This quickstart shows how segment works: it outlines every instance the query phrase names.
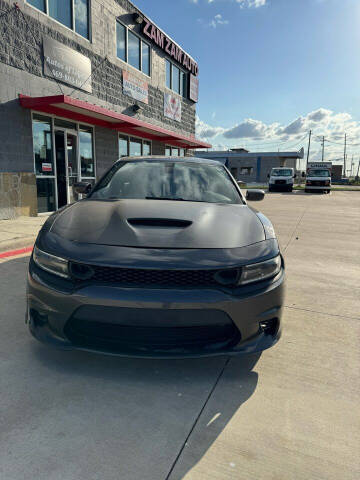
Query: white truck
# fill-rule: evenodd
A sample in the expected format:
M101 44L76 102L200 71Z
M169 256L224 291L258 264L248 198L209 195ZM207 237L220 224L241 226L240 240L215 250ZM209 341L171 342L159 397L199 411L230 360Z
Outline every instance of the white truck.
M332 172L332 162L309 162L307 166L306 176L305 193L317 192L321 192L330 193L332 184L331 180Z
M293 168L287 167L275 167L277 168L272 168L271 172L268 176L269 180L269 186L268 190L271 192L276 190L287 191L292 192L294 184L294 179L296 176Z

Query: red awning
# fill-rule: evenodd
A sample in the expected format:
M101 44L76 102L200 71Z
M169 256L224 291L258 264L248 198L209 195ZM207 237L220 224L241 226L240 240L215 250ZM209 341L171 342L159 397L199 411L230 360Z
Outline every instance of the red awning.
M180 134L137 119L123 114L119 113L64 95L41 97L30 97L19 94L19 99L20 103L23 108L31 109L45 113L57 115L78 122L91 124L119 131L119 132L161 142L182 148L190 149L203 148L211 148L211 145L196 139L194 135L188 137Z

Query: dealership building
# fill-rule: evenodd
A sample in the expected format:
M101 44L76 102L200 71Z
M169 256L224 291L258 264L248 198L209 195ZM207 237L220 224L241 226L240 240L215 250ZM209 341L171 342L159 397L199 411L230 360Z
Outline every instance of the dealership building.
M51 212L75 200L72 184L82 180L93 183L120 157L130 155L164 155L181 156L198 148L210 148L208 144L195 138L196 104L198 100L198 63L148 17L128 0L32 0L20 1L0 0L0 218Z
M298 151L288 152L250 152L243 148L236 148L226 151L202 151L196 152L196 156L202 158L206 158L219 161L227 167L231 172L235 179L240 180L246 183L266 183L272 168L281 167L288 167L293 168L297 172L301 171L301 161L304 157L304 148Z

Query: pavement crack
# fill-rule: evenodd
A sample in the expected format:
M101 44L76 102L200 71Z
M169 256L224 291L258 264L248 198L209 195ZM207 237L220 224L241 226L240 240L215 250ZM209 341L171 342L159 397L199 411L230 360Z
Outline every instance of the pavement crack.
M225 362L214 383L203 405L193 423L191 428L182 445L168 473L165 480L169 480L173 472L175 467L179 460L185 448L187 443L195 428L210 399L214 392L225 371L226 367L229 365L231 358L227 357Z
M305 311L310 313L314 313L318 314L323 315L340 318L345 318L353 320L360 320L360 318L346 315L333 314L326 312L315 311L310 309L302 308L298 307L290 306L285 305L284 307L290 309L298 310L301 311Z
M306 206L301 215L290 236L289 240L284 249L284 254L292 241L299 226L304 216L308 210L310 206Z

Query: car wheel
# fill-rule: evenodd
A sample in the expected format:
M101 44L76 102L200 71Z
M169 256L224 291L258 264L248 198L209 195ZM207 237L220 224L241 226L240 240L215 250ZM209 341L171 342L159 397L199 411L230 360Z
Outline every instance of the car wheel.
M305 193L310 193L310 190L305 188Z
M293 190L293 187L289 187L288 190L290 192L294 191Z

